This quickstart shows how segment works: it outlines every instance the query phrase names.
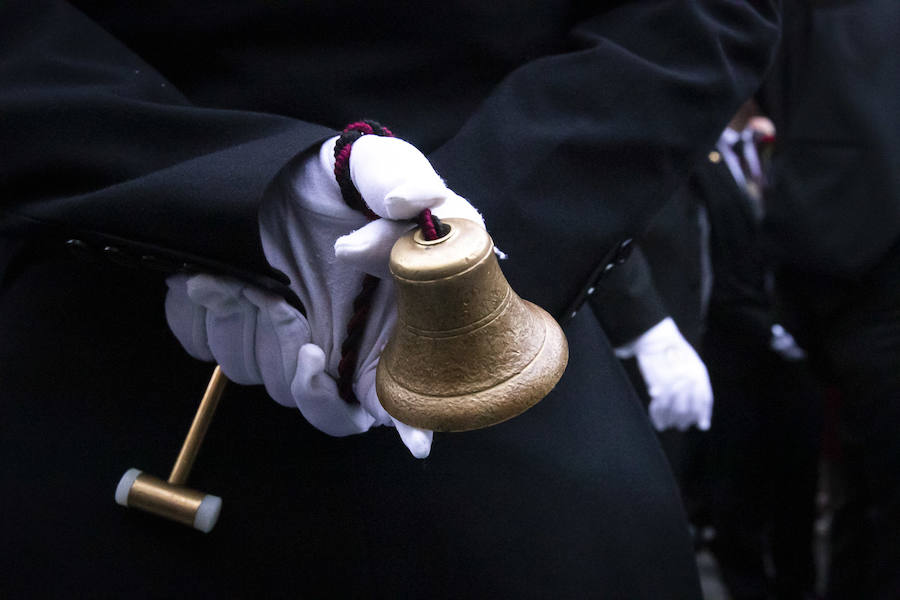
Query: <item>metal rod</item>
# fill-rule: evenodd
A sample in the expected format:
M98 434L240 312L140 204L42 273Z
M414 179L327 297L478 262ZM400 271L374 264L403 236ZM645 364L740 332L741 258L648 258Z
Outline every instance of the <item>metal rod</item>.
M168 483L174 485L184 485L186 482L204 437L228 380L217 365L214 371L183 445L178 456L168 479Z

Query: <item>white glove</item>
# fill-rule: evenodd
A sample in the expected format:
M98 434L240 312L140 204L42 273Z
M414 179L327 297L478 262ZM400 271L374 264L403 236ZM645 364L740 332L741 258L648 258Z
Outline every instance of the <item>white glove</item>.
M269 394L282 405L297 406L310 423L331 436L364 432L373 425L394 425L414 457L428 456L433 433L399 423L385 412L375 394L375 374L378 358L395 324L396 312L393 283L388 274L389 253L396 239L416 224L389 220L414 218L425 207L441 218L458 217L483 222L474 207L446 187L425 157L411 145L399 139L365 135L353 144L350 162L350 177L371 209L384 218L367 223L367 218L345 205L333 174L335 137L323 144L318 155L291 165L276 178L260 206L260 228L264 252L271 265L290 276L292 288L307 309L307 319L280 298L225 278L206 275L170 277L166 306L169 326L189 353L200 359L217 361L229 378L241 384L264 384ZM335 381L353 301L361 287L364 271L383 277L374 295L353 378L354 391L361 404L352 406L339 397Z
M334 245L335 256L343 263L386 280L390 280L389 263L390 252L397 239L416 225L408 219L414 219L423 209L428 208L439 218L464 218L485 226L482 217L472 205L449 189L434 171L426 157L411 145L400 139L366 135L354 143L351 156L350 171L352 180L370 208L382 218L369 223L357 231L339 238ZM334 139L323 146L320 159L332 172L334 165L333 151ZM332 175L327 183L340 193Z
M805 359L807 355L805 351L797 343L792 335L779 324L774 324L771 328L770 348L775 352L783 359L789 361L799 361Z
M652 422L659 431L673 426L683 432L693 424L703 431L710 428L713 399L711 385L706 367L690 344L684 339L673 320L667 317L630 343L615 349L616 355L620 358L635 357L646 384L650 396L649 415Z

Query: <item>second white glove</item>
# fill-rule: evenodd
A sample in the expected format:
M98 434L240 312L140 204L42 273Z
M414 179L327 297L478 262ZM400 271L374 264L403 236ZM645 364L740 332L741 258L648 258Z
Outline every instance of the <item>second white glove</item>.
M649 415L652 422L658 430L674 427L682 431L694 425L703 430L708 430L711 423L713 396L707 369L693 348L684 338L671 318L666 318L630 343L615 349L618 358L636 358L638 366L645 381L650 396Z

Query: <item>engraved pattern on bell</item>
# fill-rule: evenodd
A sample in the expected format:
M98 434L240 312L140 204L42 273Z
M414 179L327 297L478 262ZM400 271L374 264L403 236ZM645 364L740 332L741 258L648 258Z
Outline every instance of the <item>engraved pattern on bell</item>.
M410 425L441 431L460 431L489 426L518 415L542 399L553 388L565 369L568 355L566 340L556 321L540 308L518 297L508 284L498 265L490 236L477 224L461 219L447 219L454 232L442 243L424 243L411 232L396 242L391 254L391 270L397 287L399 316L396 331L381 356L376 379L378 397L390 415Z

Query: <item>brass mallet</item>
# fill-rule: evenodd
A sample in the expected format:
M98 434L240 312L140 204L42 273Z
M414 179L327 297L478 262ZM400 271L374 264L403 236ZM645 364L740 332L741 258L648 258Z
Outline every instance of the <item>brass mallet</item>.
M115 495L116 502L123 506L134 507L189 526L206 533L212 530L220 514L222 503L221 497L203 493L184 486L227 381L219 366L216 366L186 438L167 482L134 468L129 469L119 481Z

